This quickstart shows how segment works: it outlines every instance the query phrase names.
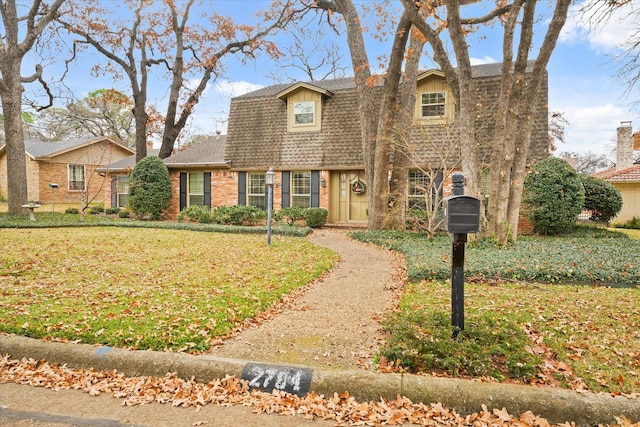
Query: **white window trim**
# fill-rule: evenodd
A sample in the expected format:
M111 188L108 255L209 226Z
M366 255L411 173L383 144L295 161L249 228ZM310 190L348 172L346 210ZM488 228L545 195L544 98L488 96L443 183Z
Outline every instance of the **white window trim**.
M246 186L247 184L246 193L246 204L249 206L256 206L250 203L250 197L261 197L263 201L263 206L259 206L257 207L265 209L267 204L266 195L266 190L265 173L255 172L247 172ZM251 176L260 176L261 174L264 186L263 187L263 191L260 193L254 193L250 192L251 188Z
M429 91L427 92L421 92L419 100L420 116L421 119L441 119L446 117L447 107L447 91ZM423 95L428 95L431 94L442 94L444 98L443 103L431 103L427 104L423 103ZM443 109L443 115L423 115L423 107L428 106L439 106L441 105Z
M192 196L201 196L203 201L202 205L197 205L199 206L203 206L205 205L204 200L205 191L204 184L204 172L190 172L188 173L187 174L187 206L192 206L191 199ZM191 190L191 175L195 175L196 174L202 175L202 183L203 181L202 193L193 193Z
M306 197L308 200L308 206L305 207L311 207L311 171L292 171L290 179L291 180L290 185L290 206L295 206L294 201L294 197ZM306 174L309 182L308 193L295 193L296 186L294 183L294 179L296 174Z
M67 167L67 172L68 176L67 181L67 187L68 191L73 192L79 192L86 191L87 185L87 181L86 183L87 178L86 173L86 165L76 164L68 164ZM74 167L82 167L83 188L81 189L72 189L71 186L72 179L71 178L71 168ZM78 182L75 179L74 182Z
M293 108L292 121L293 119L292 127L298 128L307 127L313 127L317 126L317 110L315 101L295 101L293 104ZM311 105L312 109L311 113L305 112L307 113L299 113L302 114L312 114L312 121L303 123L297 123L296 120L297 113L296 112L296 106L306 104Z

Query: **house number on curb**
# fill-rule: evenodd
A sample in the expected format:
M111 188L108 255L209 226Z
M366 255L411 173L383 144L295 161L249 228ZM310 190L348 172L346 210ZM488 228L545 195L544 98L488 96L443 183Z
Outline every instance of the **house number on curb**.
M298 395L303 396L309 393L312 374L312 369L250 363L245 365L242 371L241 378L248 381L251 388L256 388L262 391L269 392L274 390L279 390Z

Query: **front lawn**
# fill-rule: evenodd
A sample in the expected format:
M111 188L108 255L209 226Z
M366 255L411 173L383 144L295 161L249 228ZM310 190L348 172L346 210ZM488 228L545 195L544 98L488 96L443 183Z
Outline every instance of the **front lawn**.
M0 229L3 250L0 254L0 331L39 338L45 337L131 348L182 351L200 351L208 349L212 341L271 308L286 294L305 285L331 268L338 255L318 247L302 238L274 236L271 246L266 246L265 236L138 228L100 227L63 228Z
M406 254L409 272L413 279L404 290L398 311L387 318L384 324L389 337L380 353L381 369L431 373L450 376L471 377L565 386L576 389L631 394L640 392L640 273L638 266L639 241L613 235L606 231L582 229L577 235L564 237L521 237L516 247L499 249L487 243L467 245L465 269L465 330L453 340L451 326L451 288L450 284L451 242L447 235L431 241L417 234L381 232L354 232L353 237L395 249Z

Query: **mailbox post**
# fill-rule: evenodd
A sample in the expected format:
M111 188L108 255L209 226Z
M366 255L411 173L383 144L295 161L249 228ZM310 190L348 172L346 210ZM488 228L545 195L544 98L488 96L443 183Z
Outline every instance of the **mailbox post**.
M452 234L452 267L451 274L452 292L451 296L453 337L455 338L460 330L464 330L464 267L465 245L468 233L478 233L480 226L480 199L464 195L464 177L462 173L457 172L452 175L452 196L446 199L445 215L448 232Z
M55 189L59 188L59 185L56 183L49 183L48 185L50 189L51 187L52 193L52 212L56 211L55 210L55 208L54 197Z

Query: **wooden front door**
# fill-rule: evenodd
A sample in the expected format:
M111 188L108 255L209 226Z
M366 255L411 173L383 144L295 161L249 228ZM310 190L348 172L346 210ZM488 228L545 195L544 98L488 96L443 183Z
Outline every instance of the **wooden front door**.
M368 188L364 175L364 171L333 171L330 178L331 188L329 222L334 223L367 223L367 194Z

